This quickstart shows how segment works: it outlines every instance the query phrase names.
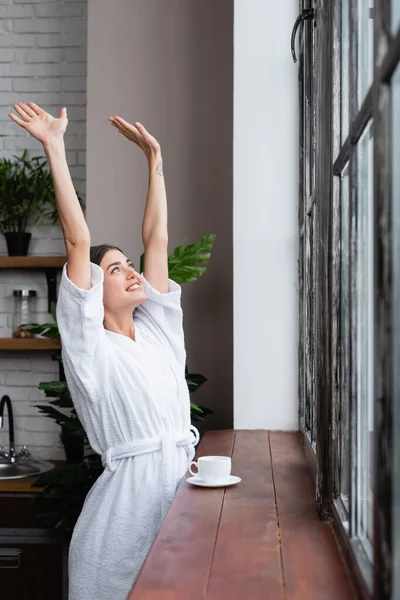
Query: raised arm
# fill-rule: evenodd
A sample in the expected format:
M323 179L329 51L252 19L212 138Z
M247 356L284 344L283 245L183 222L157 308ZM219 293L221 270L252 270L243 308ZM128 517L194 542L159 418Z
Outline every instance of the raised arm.
M147 281L158 291L162 293L168 293L168 236L167 213L167 200L163 169L163 164L160 146L156 139L147 132L143 125L137 122L133 125L116 116L109 118L111 124L129 140L137 144L143 151L148 161L149 171L149 185L142 227L142 235L145 254L145 262L144 275Z
M150 239L155 237L168 243L167 206L167 201L165 183L163 172L163 163L160 149L151 154L148 160L149 170L149 185L144 216L142 227L142 233L144 248L148 246Z
M65 243L68 260L68 276L77 286L86 289L91 289L90 262L90 234L72 181L67 163L64 140L64 134L68 124L67 111L65 107L61 109L59 118L55 118L31 101L26 104L20 103L14 105L15 111L19 114L20 118L10 112L9 116L12 120L41 142L49 164L54 186L56 203Z

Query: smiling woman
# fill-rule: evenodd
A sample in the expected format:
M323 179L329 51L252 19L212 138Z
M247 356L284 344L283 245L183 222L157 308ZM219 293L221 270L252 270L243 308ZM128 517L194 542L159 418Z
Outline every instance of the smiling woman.
M143 289L140 275L134 270L133 263L123 255L121 251L114 249L110 249L103 258L100 264L105 274L104 281L103 300L105 316L104 317L104 326L108 329L134 338L134 322L132 318L132 314L136 307L147 299ZM131 286L136 286L134 295Z
M77 413L93 450L101 456L104 470L88 494L73 533L69 548L69 600L125 600L140 570L183 477L194 456L200 433L191 425L189 392L185 377L186 358L180 285L168 278L167 205L160 146L141 124L131 125L118 117L110 118L111 124L143 150L149 164L149 187L142 228L145 257L144 273L139 274L130 259L115 245L91 246L89 230L73 187L66 159L63 136L68 122L65 107L57 120L33 103L19 104L14 107L20 118L10 113L12 120L42 142L49 161L68 258L62 272L56 314L62 345L62 357L67 384Z

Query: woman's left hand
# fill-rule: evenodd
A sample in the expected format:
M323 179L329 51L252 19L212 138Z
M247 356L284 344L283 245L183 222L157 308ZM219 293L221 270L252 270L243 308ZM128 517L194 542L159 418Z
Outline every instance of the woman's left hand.
M160 144L157 141L144 127L141 123L136 122L132 125L118 116L109 117L109 120L113 126L129 140L137 144L143 151L149 161L153 158L161 156Z

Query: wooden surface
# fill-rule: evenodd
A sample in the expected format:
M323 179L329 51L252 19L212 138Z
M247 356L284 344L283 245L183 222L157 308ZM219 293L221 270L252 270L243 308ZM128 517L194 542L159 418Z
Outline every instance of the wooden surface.
M41 491L44 487L30 487L33 482L40 476L35 474L35 476L16 479L0 479L0 492L9 492L36 493ZM53 463L56 466L62 466L67 464L66 460L50 460L49 462Z
M7 268L15 269L20 268L62 268L67 261L67 256L2 256L0 258L0 269Z
M53 350L61 348L61 342L59 339L31 338L0 338L0 350L6 351L17 350L25 351L28 350Z
M40 487L31 488L31 484L38 478L38 475L35 476L16 479L0 479L0 492L12 492L35 493L39 492L44 488Z
M281 433L256 430L207 431L197 449L196 457L215 454L232 456L232 474L242 477L240 484L225 488L205 488L195 487L186 482L188 474L184 478L134 586L127 600L195 600L205 598L209 600L339 600L354 600L353 591L346 574L331 527L317 518L315 492L297 433Z

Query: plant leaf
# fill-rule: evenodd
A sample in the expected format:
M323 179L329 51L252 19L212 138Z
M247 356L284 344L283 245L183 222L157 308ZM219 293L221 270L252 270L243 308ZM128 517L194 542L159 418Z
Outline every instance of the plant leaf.
M66 423L70 418L70 417L59 411L54 408L54 407L46 405L34 405L35 407L39 409L40 412L53 419L57 424L61 424L65 425Z
M46 382L40 382L38 388L43 391L48 392L53 392L57 394L64 394L68 393L69 394L68 386L66 381L50 381Z
M179 284L197 280L200 276L204 274L207 269L207 265L211 256L211 251L216 234L210 234L202 237L196 242L185 247L183 243L175 248L173 252L168 258L168 268L169 278ZM145 251L140 258L140 272L145 272Z

